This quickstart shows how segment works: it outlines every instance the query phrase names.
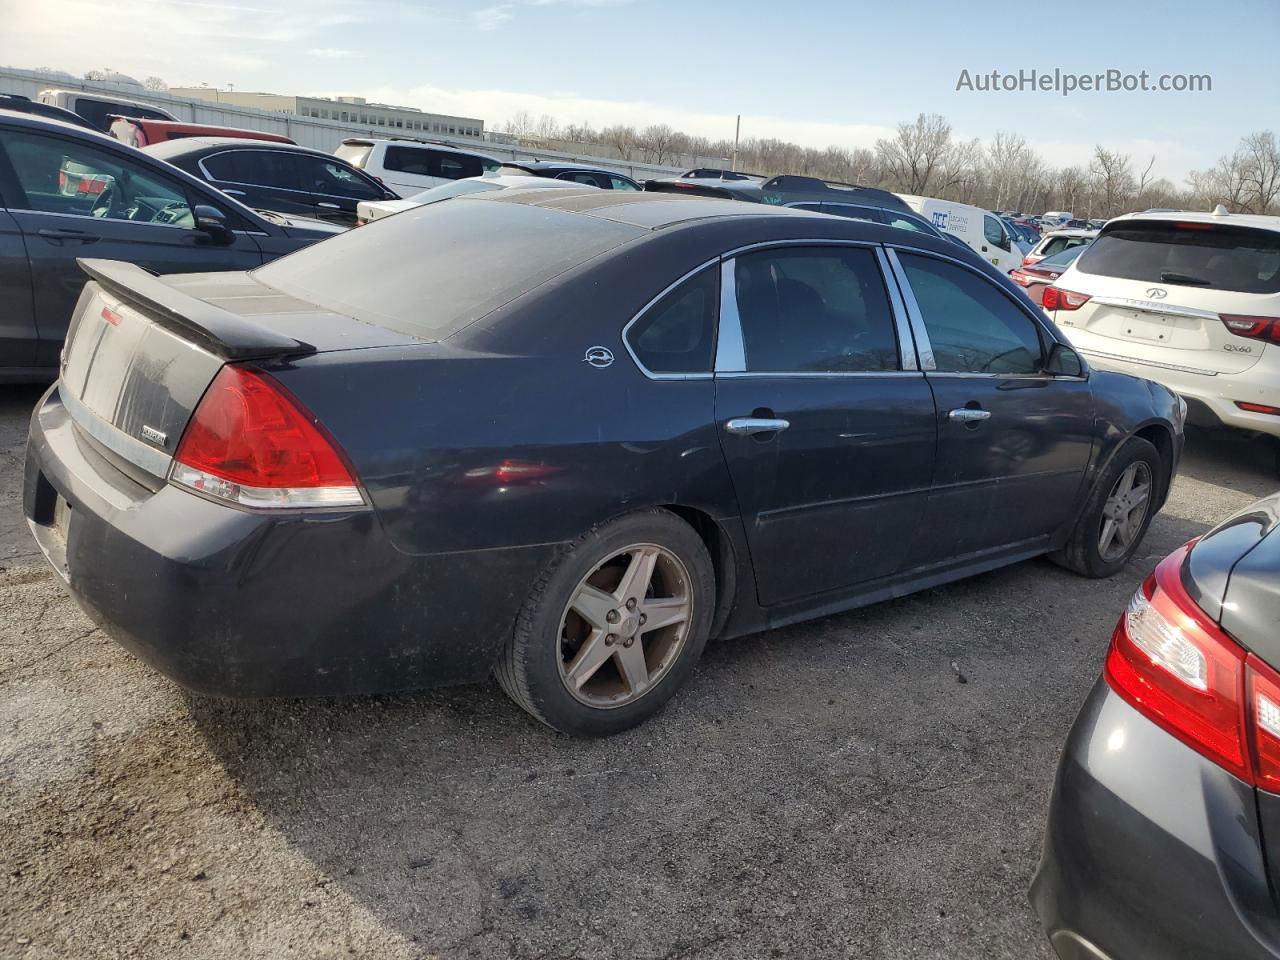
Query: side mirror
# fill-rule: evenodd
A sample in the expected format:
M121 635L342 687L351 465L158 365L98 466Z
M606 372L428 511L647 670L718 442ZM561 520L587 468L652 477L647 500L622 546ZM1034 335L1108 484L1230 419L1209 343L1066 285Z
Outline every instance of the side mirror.
M234 240L234 235L228 224L225 214L217 208L210 205L196 205L193 209L196 230L206 233L215 243L224 244L231 244Z
M1055 376L1079 377L1084 375L1085 369L1083 361L1074 349L1060 342L1055 342L1049 353L1046 365L1046 372Z

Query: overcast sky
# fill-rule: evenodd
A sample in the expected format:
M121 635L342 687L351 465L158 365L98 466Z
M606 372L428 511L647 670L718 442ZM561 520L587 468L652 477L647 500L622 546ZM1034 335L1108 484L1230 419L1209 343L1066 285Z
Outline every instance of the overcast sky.
M670 2L666 0L518 0L471 3L450 0L0 0L0 63L23 67L47 66L76 73L104 65L139 78L156 74L175 86L201 84L285 93L346 94L481 118L493 129L519 110L593 124L666 122L687 132L732 137L734 114L743 114L743 135L779 137L812 146L867 146L919 112L943 113L960 136L988 138L998 130L1020 132L1055 165L1084 162L1096 142L1131 153L1139 170L1154 153L1157 172L1180 184L1188 169L1210 165L1249 131L1280 127L1274 42L1280 31L1280 7L1275 0L1230 0L1212 5L1184 0L1142 5L1080 0L1067 4L944 2ZM988 93L956 91L961 69L971 74L1056 69L1081 73L1116 70L1212 75L1211 93Z

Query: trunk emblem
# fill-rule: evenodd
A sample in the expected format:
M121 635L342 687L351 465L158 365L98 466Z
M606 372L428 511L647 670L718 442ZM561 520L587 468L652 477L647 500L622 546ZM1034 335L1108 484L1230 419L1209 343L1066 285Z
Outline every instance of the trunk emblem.
M614 355L609 349L602 346L593 346L587 350L584 357L584 361L593 367L600 369L609 367L614 361Z
M145 439L163 448L166 444L167 440L167 434L150 426L144 424L141 428L141 436Z
M1154 300L1160 300L1167 297L1167 291L1161 288L1155 287L1146 289L1147 296Z

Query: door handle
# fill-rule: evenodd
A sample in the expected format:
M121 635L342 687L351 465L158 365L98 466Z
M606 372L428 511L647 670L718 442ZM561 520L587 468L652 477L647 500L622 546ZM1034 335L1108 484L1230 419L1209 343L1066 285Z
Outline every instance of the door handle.
M220 192L230 195L235 196L242 197L246 195L245 191L232 189L224 189Z
M991 412L986 410L969 408L958 408L950 411L948 415L951 422L965 423L978 422L988 420L991 416Z
M100 240L99 235L74 230L45 228L38 231L39 235L49 240L59 242L66 240L84 243L91 243Z
M341 208L339 204L326 202L317 202L317 207L328 209L340 210Z
M750 436L757 434L780 432L789 428L790 424L788 420L776 418L758 418L747 417L743 418L734 418L727 421L725 425L726 432L737 435Z

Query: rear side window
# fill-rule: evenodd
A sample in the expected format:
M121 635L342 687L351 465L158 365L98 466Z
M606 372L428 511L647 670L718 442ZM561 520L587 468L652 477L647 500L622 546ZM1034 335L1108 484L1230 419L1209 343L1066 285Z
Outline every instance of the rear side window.
M372 151L372 144L353 144L343 143L335 152L335 156L349 163L359 169L363 169Z
M218 181L293 190L299 190L298 173L294 155L284 151L244 150L231 150L203 158L200 162L210 177Z
M424 340L442 340L561 273L648 232L634 226L522 204L493 202L483 199L462 198L420 206L304 248L253 271L259 281L300 300Z
M386 170L414 175L451 179L460 179L483 175L484 169L479 158L472 155L405 146L387 146L383 164Z
M737 257L735 268L737 303L742 332L747 372L775 373L888 371L900 368L897 340L888 298L874 254L869 249L845 247L804 247L766 250Z
M951 263L927 257L901 253L899 257L923 319L939 372L1017 375L1033 375L1042 371L1042 346L1035 324L996 286L975 272Z
M1113 227L1100 235L1078 261L1077 268L1084 273L1148 282L1256 294L1280 294L1280 234L1211 224L1140 221Z
M648 310L627 332L627 341L639 362L650 372L660 374L710 373L718 307L718 267L708 267L668 293Z

